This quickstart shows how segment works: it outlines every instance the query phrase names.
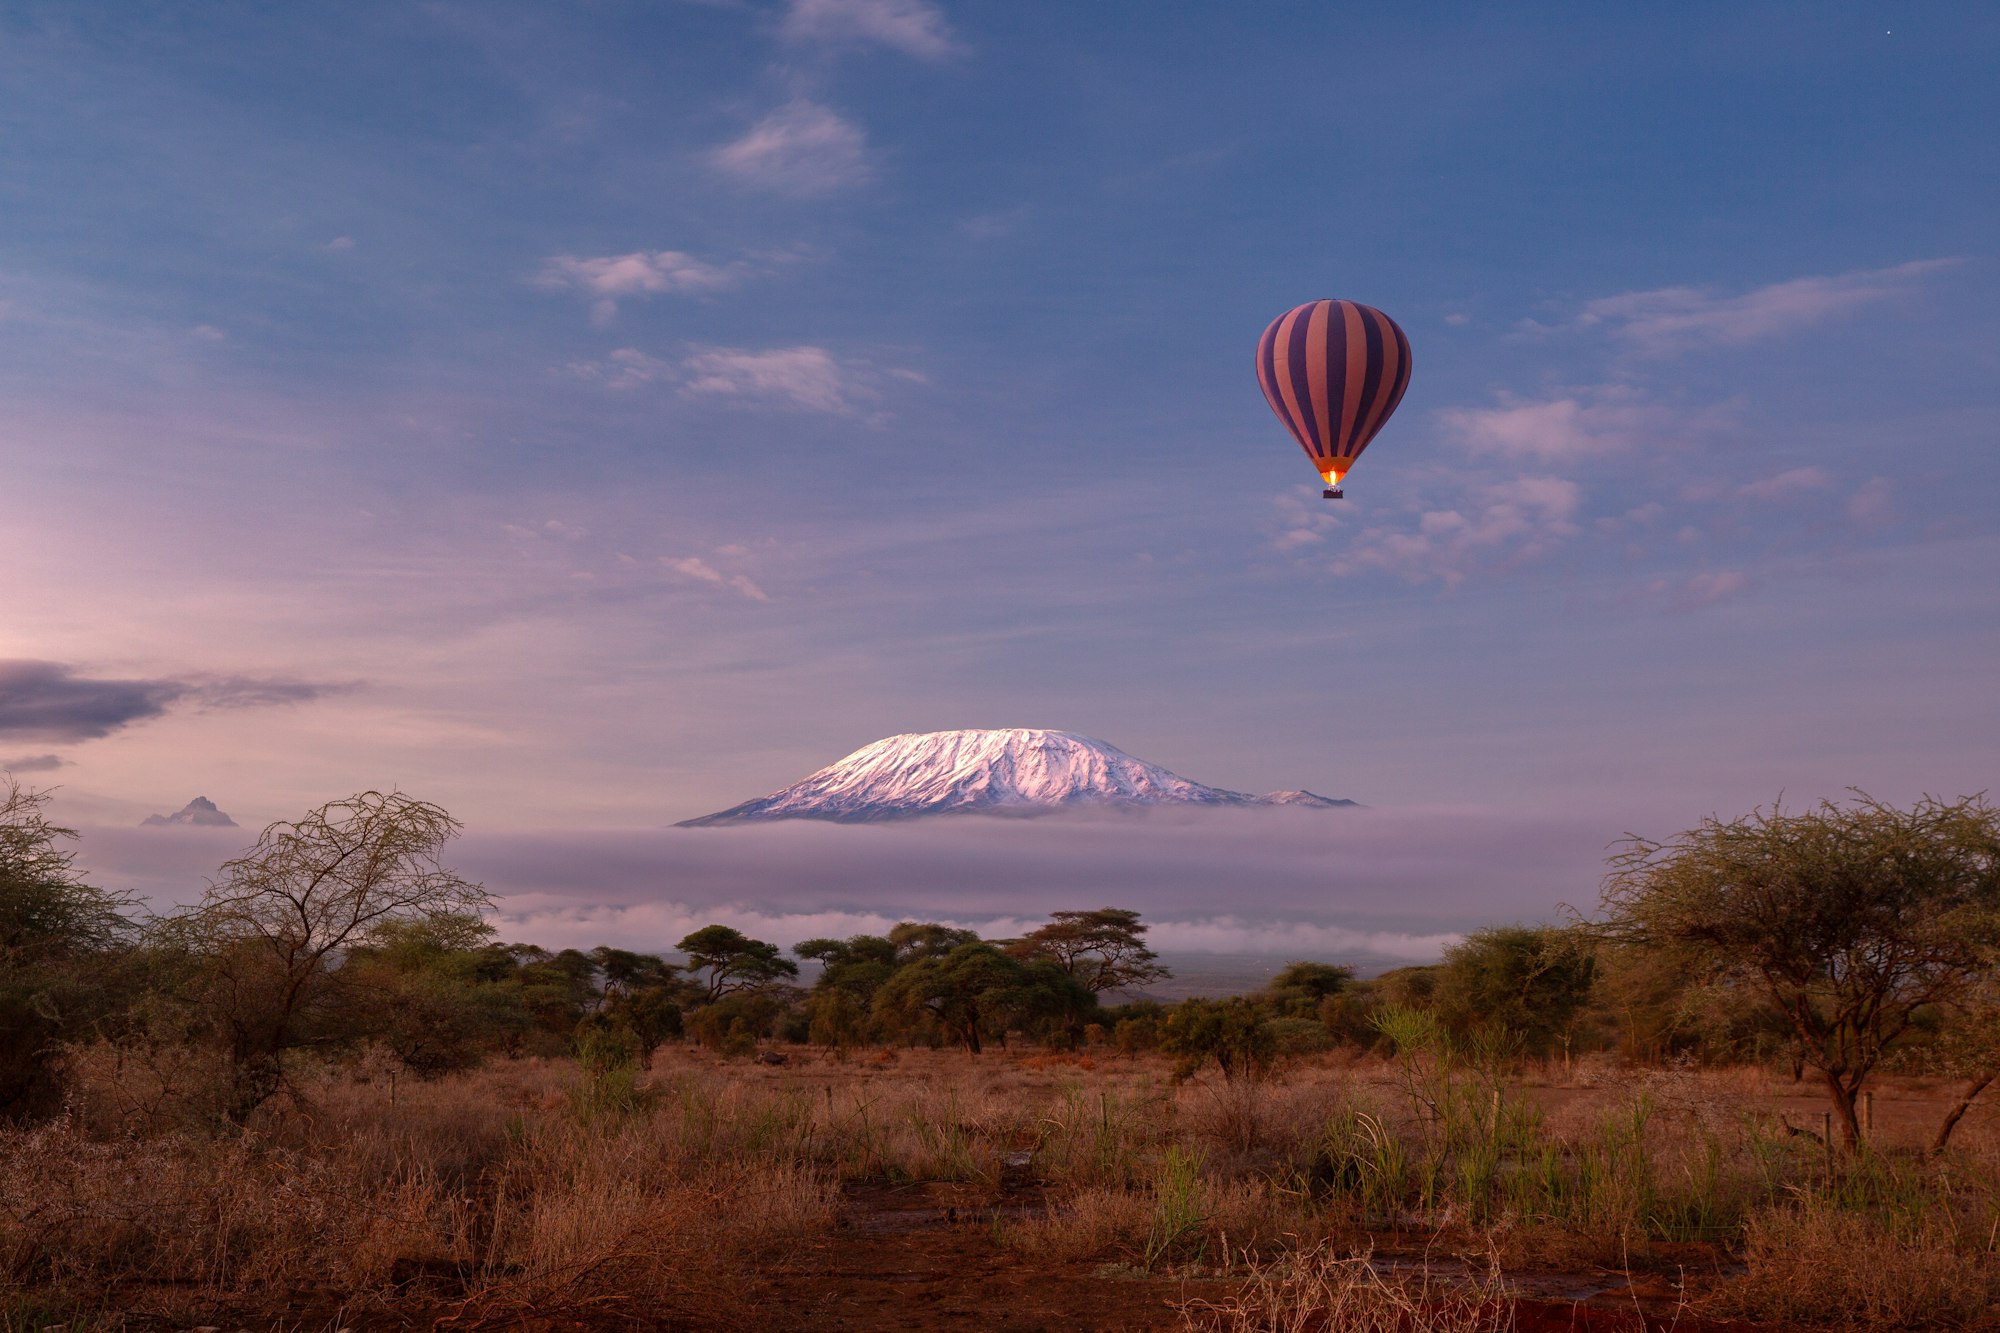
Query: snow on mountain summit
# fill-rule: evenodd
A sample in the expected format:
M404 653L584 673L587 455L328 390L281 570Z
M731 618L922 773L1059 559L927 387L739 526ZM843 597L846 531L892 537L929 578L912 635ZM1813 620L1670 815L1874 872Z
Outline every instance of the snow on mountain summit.
M1266 798L1205 786L1133 757L1104 742L1068 732L1039 729L997 729L905 734L882 739L774 794L682 823L683 828L790 818L867 822L938 813L1026 814L1083 806L1133 807L1171 805L1349 804L1301 792L1278 793Z

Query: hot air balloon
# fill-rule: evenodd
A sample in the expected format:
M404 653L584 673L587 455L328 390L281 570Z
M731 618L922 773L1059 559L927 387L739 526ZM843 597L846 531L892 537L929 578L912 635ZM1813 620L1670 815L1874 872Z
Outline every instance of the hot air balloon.
M1263 392L1274 412L1308 455L1326 483L1325 499L1342 499L1341 480L1398 406L1410 381L1411 355L1407 337L1391 318L1372 307L1345 300L1320 300L1296 307L1274 320L1261 337L1257 353L1257 372Z

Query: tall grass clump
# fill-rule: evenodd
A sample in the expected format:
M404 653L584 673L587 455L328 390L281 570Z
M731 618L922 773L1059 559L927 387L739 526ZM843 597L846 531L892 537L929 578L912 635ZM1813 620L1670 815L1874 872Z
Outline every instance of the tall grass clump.
M1152 1186L1153 1201L1141 1254L1141 1265L1150 1271L1178 1255L1197 1260L1201 1257L1203 1226L1207 1218L1200 1160L1176 1145L1168 1148L1155 1174Z
M1515 1326L1510 1294L1496 1267L1446 1277L1425 1264L1411 1269L1387 1268L1369 1254L1343 1256L1326 1243L1263 1262L1250 1258L1242 1292L1222 1302L1190 1301L1181 1307L1185 1328L1203 1333L1357 1333L1510 1333Z
M1744 1273L1718 1290L1707 1303L1716 1312L1818 1329L1881 1330L1934 1327L1991 1329L2000 1326L2000 1259L1990 1238L1959 1232L1949 1206L1924 1212L1855 1210L1834 1191L1808 1191L1790 1202L1757 1210L1745 1225Z
M571 1107L578 1118L587 1122L601 1117L628 1115L644 1107L648 1097L639 1089L640 1051L637 1039L623 1029L593 1026L582 1029L575 1043L580 1076L570 1091Z
M1071 1081L1060 1088L1056 1102L1037 1120L1033 1145L1034 1158L1041 1178L1072 1188L1131 1188L1144 1177L1143 1153L1170 1125L1168 1104L1156 1097L1142 1101L1109 1088L1092 1092Z

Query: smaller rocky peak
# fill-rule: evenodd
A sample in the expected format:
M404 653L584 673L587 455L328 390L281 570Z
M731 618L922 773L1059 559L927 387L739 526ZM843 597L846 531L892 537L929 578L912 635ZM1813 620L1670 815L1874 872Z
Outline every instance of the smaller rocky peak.
M235 821L205 796L197 796L176 813L169 816L154 814L142 821L141 827L196 826L209 827L238 827Z

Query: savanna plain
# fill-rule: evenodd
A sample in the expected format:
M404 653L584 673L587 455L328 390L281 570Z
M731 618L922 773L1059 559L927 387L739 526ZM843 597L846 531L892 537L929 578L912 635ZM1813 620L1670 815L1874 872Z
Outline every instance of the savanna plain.
M1984 1097L1995 1063L1996 813L1975 798L1899 809L1868 801L1754 815L1620 853L1597 919L1472 931L1437 963L1364 979L1333 963L1293 961L1257 994L1163 1004L1131 993L1164 975L1136 911L1077 909L1009 941L930 921L783 950L718 924L661 955L496 943L482 893L439 859L457 826L442 810L399 794L364 793L270 828L187 909L152 919L78 876L38 794L14 788L0 823L0 1018L0 1330L436 1328L1387 1330L2000 1329L2000 1120Z

